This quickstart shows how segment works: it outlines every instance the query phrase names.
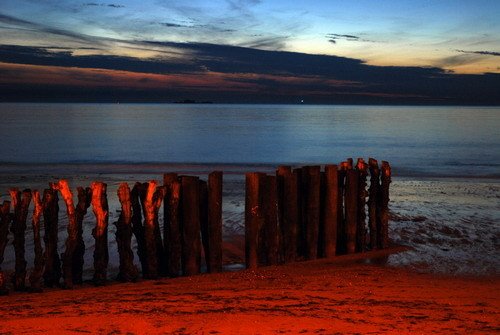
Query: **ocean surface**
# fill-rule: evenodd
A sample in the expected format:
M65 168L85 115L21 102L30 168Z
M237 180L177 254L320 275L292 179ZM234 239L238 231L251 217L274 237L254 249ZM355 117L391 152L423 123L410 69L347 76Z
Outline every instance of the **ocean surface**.
M87 186L94 180L107 181L110 206L110 273L118 266L113 222L117 220L119 207L115 192L120 182L160 180L163 173L172 171L200 175L203 179L210 170L224 170L224 193L223 216L225 237L243 233L244 187L244 172L253 171L273 172L278 164L296 165L337 163L349 157L370 157L391 162L394 176L391 186L391 237L395 242L410 246L413 250L388 257L388 265L408 266L424 271L464 274L500 274L500 112L500 107L453 107L261 105L111 104L0 104L0 200L7 199L9 187L44 189L49 181L67 177L72 187ZM85 237L87 241L86 266L90 274L92 266L93 240L90 233L95 221L90 208L85 220ZM60 203L60 252L65 240L65 207ZM13 248L9 244L2 269L13 268ZM28 267L32 266L32 243L28 221L27 246Z

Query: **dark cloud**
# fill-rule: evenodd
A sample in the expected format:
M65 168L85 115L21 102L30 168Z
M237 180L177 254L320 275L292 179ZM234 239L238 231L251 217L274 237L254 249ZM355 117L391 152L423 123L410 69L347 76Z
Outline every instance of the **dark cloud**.
M358 40L361 38L359 37L354 35L342 34L328 34L327 36L331 37L332 38L339 38L353 40Z
M0 13L0 22L16 25L27 28L36 30L38 31L56 35L68 37L78 41L89 42L97 44L99 43L97 38L83 34L75 32L62 29L56 28L51 27L33 22L24 20L11 16Z
M334 39L329 39L328 41L333 44L336 44L336 40Z
M473 51L459 50L457 49L456 51L461 53L472 54L484 55L495 56L500 56L500 52L488 51Z
M120 8L125 8L125 6L123 5L111 3L111 4L102 3L98 3L90 2L91 3L87 3L83 4L83 6L92 7L103 7Z
M172 96L224 102L287 102L299 96L316 103L455 104L500 104L497 89L500 85L500 74L464 75L449 73L440 68L418 67L371 66L358 59L324 55L317 55L280 51L273 51L217 44L143 41L134 41L137 48L160 50L173 50L184 57L143 59L105 55L74 55L70 52L31 47L0 45L0 62L24 64L47 65L59 67L119 70L147 74L179 74L179 78L199 78L196 86L189 86L189 81L167 89L161 87L146 89L106 88L106 81L114 79L103 75L96 79L101 85L99 90L86 87L81 89L51 85L35 86L27 84L4 84L0 89L0 100L54 100L58 99L104 101L118 98L123 101L169 101ZM215 77L227 84L215 90L210 81ZM236 91L229 89L232 83L238 83L250 89ZM13 74L2 74L3 83Z
M363 38L359 36L348 34L339 34L331 33L326 35L327 40L335 45L337 40L341 40L359 42L375 42L375 41L368 39Z
M194 26L182 25L184 24L179 24L168 22L160 22L159 24L166 27L179 28L183 27L187 27L189 28Z

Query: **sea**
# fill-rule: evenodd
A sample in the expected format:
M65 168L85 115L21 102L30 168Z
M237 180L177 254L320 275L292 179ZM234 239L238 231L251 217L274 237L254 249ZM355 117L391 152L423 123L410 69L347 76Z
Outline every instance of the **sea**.
M390 237L395 242L409 247L408 251L388 256L387 265L409 267L419 271L463 275L496 275L500 273L500 154L500 107L436 106L283 105L220 104L136 104L0 103L0 200L9 199L8 190L12 187L38 189L46 188L48 183L63 178L68 179L72 187L87 186L94 180L107 182L110 207L110 273L116 272L118 262L113 223L120 213L116 190L120 182L161 180L164 172L199 175L203 179L212 170L224 171L223 218L225 238L244 233L244 173L258 171L273 173L278 165L336 164L348 158L369 157L390 162L393 172L390 197ZM93 242L90 232L96 221L90 208L85 218L86 270L91 274ZM65 206L60 203L60 252L64 249L65 233ZM2 269L13 269L14 259L11 235ZM27 247L28 268L33 264L31 231L28 220Z

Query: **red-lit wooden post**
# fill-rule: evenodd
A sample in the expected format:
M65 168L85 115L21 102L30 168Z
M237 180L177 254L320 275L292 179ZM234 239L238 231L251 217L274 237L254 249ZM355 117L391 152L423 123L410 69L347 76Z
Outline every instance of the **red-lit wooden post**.
M381 187L380 208L380 212L379 217L380 225L379 242L379 248L387 248L389 245L388 228L389 214L389 210L388 206L389 202L389 188L391 181L391 168L388 162L382 160L381 173Z
M44 239L45 247L45 268L43 276L44 280L44 285L47 287L51 287L58 284L61 276L60 259L57 249L58 241L58 214L59 210L58 201L58 192L51 188L44 190L43 199L43 212L45 231Z
M246 173L246 184L245 207L245 255L246 267L249 269L254 269L258 267L259 228L262 215L262 210L260 201L261 197L261 188L262 184L261 180L265 175L261 173Z
M4 201L0 209L0 295L7 295L8 291L6 287L6 278L1 268L4 258L4 254L6 246L8 242L8 238L9 226L12 219L10 212L10 207L11 201Z
M378 245L377 238L378 234L377 232L378 220L377 209L379 201L380 191L380 172L377 160L369 157L370 184L369 190L368 209L368 222L370 238L370 249L373 250L377 249Z
M279 247L279 262L282 263L286 262L285 260L284 233L283 235L284 228L285 206L284 201L285 197L284 188L285 176L290 175L292 171L290 166L279 166L276 171L277 194L278 212L278 227L280 231L278 243Z
M164 185L166 188L166 193L164 211L164 238L165 252L167 267L167 272L170 277L175 277L179 275L181 271L181 257L182 251L180 225L180 208L181 184L177 178L177 174L173 173L164 174Z
M307 166L303 168L304 174L304 179L305 211L305 231L306 251L305 255L307 259L316 259L318 250L319 225L320 217L320 166Z
M361 157L357 160L356 169L359 175L358 188L358 201L357 208L358 212L357 217L356 247L356 252L364 252L366 249L366 202L367 192L366 188L367 184L366 180L368 172L367 173L368 166Z
M221 272L222 270L222 198L223 176L222 171L214 171L209 174L208 179L208 257L208 272L212 273Z
M13 279L14 287L15 291L21 291L25 290L26 268L27 263L25 259L25 239L26 223L29 205L31 201L31 190L27 189L22 192L22 197L20 191L16 188L14 188L9 191L14 211L11 230L14 236L13 244L15 252L15 271Z
M354 253L356 249L357 212L358 192L358 184L359 176L357 171L351 169L347 171L346 175L345 196L345 214L346 248L346 252L349 254Z
M107 197L106 193L107 185L101 182L92 182L91 186L92 194L91 202L94 214L96 218L96 225L92 232L92 234L95 239L94 262L94 272L93 281L96 286L100 286L105 284L107 277L107 268L109 259L108 246L108 223L109 213Z
M322 257L330 258L336 255L337 236L338 210L339 195L338 182L338 169L337 165L326 165L324 175L324 199L322 211L323 211L322 230L323 234L322 235L323 242L322 243L323 248Z
M145 238L144 233L144 227L142 223L142 217L140 200L140 196L143 191L143 185L137 181L131 191L132 218L132 223L133 233L136 238L137 246L137 252L141 265L141 269L143 277L147 277L149 272L148 267Z
M199 178L191 176L181 176L181 180L182 194L181 198L182 208L182 222L181 226L182 236L182 260L183 274L188 276L198 274L200 271L201 251L200 228L200 216L199 211L200 207L199 202Z
M264 217L264 225L262 230L264 233L265 257L265 265L277 265L279 260L279 233L278 222L277 183L276 176L263 176L264 184L264 190L262 200L262 205Z
M76 213L77 233L77 241L75 250L73 254L73 259L72 266L73 264L72 276L74 284L83 284L83 267L84 261L85 245L83 237L83 220L91 203L91 189L89 188L77 187L78 198L78 202L75 209Z

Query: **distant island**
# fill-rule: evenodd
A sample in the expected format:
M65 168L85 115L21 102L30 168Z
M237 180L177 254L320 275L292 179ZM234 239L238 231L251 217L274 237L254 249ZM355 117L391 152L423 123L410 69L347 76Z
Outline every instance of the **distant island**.
M183 99L185 100L174 101L174 103L185 104L213 104L213 102L211 101L198 101L190 99Z

